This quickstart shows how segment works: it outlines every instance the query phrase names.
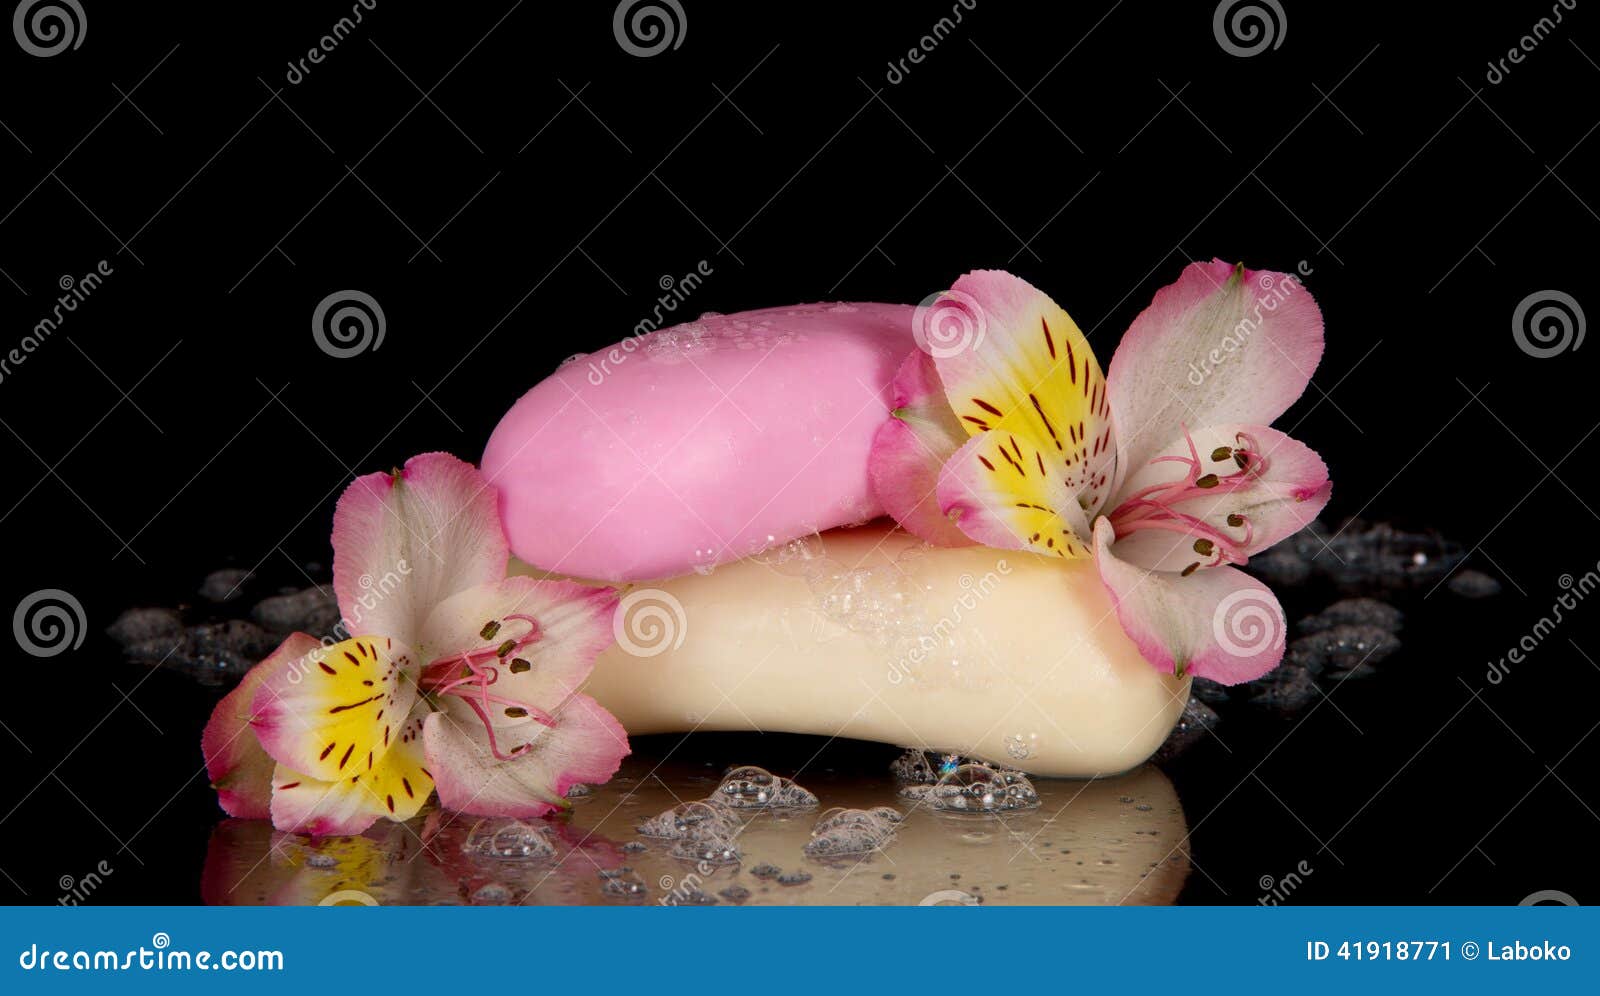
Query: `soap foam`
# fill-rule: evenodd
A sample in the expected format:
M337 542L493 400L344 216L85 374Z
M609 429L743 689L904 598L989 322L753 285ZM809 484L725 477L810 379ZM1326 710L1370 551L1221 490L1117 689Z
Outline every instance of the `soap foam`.
M777 776L757 766L747 765L728 770L712 795L721 805L736 809L773 808L804 808L817 805L818 797L791 780Z
M930 806L940 812L991 814L1029 809L1039 806L1039 797L1030 780L1021 772L996 768L986 764L974 762L961 765L943 777L925 793Z
M897 826L903 818L899 812L889 807L878 807L871 810L836 808L823 813L812 831L812 839L805 844L804 851L808 857L823 858L870 854L887 846L895 836Z
M461 846L462 852L471 856L492 858L500 860L533 860L551 856L556 852L547 827L537 827L516 819L504 818L486 818L478 821L471 829Z

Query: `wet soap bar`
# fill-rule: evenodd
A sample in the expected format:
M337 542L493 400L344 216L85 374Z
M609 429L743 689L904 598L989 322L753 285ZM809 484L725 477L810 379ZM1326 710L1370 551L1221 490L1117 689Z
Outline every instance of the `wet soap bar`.
M624 593L617 624L618 643L600 657L587 688L633 734L698 730L762 730L851 737L974 755L1042 775L1087 777L1126 771L1143 762L1163 743L1189 698L1189 681L1154 671L1123 631L1092 565L982 547L930 548L904 532L875 525L829 533L764 555Z
M510 544L517 557L546 570L612 582L673 576L732 560L811 532L881 516L868 484L867 457L873 435L886 417L885 387L913 345L910 306L875 304L816 304L713 316L635 337L607 350L573 359L523 396L500 422L483 455L483 470L498 489Z

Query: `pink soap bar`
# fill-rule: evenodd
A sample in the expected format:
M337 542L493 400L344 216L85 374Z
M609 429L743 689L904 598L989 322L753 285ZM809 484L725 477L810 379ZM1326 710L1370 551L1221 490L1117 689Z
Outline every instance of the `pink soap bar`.
M483 471L496 486L512 552L541 569L597 580L624 581L670 577L744 557L810 533L882 515L868 485L868 454L874 434L887 415L886 387L914 344L910 306L863 303L806 305L718 315L632 337L607 350L574 358L523 396L502 419L484 450Z

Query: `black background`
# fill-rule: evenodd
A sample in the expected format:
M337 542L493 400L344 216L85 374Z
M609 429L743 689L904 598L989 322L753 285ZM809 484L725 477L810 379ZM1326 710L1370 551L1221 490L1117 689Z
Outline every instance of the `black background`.
M1327 322L1327 352L1312 390L1279 424L1324 454L1336 484L1328 517L1387 518L1459 539L1506 590L1490 602L1413 598L1403 654L1382 680L1352 684L1301 722L1227 727L1171 770L1191 823L1195 864L1185 902L1256 902L1259 878L1314 867L1293 902L1511 902L1542 888L1594 899L1596 653L1584 605L1498 686L1484 672L1552 606L1561 575L1582 575L1600 560L1600 517L1591 506L1594 346L1536 359L1517 347L1511 316L1528 294L1561 289L1592 310L1600 151L1600 28L1581 4L1493 84L1486 73L1554 4L1343 9L1290 1L1276 48L1238 58L1217 42L1211 4L978 4L895 83L888 72L953 4L688 4L679 48L635 58L613 36L613 4L482 3L443 9L383 2L297 84L285 73L352 6L89 3L81 46L41 59L0 38L0 295L7 350L52 309L58 281L106 262L113 273L46 343L0 381L5 608L39 588L66 588L83 604L91 635L79 650L38 660L6 640L0 897L54 903L58 882L108 860L116 870L96 902L195 902L205 838L219 814L199 772L198 734L214 695L181 677L124 665L100 633L123 607L188 600L205 572L232 563L298 585L302 564L326 560L332 501L349 478L436 448L474 460L503 409L567 356L614 343L651 311L661 278L710 267L690 313L824 299L918 301L971 267L1011 268L1063 303L1106 361L1126 324L1188 260L1218 257L1285 271L1304 260ZM325 295L350 287L374 295L387 317L382 348L339 360L316 347L310 315ZM689 749L722 757L714 736Z

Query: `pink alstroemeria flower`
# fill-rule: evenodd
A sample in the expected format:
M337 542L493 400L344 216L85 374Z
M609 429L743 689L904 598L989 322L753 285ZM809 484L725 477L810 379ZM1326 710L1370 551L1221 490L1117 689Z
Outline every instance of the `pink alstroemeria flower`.
M271 818L276 828L317 835L358 834L380 817L401 821L415 815L435 788L444 807L470 814L532 818L563 808L571 784L607 781L629 751L625 731L597 702L577 690L612 639L616 590L507 575L508 551L493 489L475 467L445 453L412 457L402 470L359 477L340 497L333 521L334 587L342 615L341 631L361 634L327 646L307 634L293 634L217 705L202 739L207 767L223 809L235 817Z
M1233 684L1257 678L1280 663L1284 649L1283 613L1271 590L1233 566L1300 530L1324 508L1331 490L1326 467L1314 451L1269 426L1301 395L1324 349L1320 310L1296 277L1217 261L1192 264L1157 294L1124 335L1105 378L1082 332L1050 298L1018 277L999 271L970 272L918 316L920 350L906 359L892 387L893 415L875 437L870 470L877 497L903 527L936 545L980 544L1070 559L1092 557L1123 628L1157 670Z

